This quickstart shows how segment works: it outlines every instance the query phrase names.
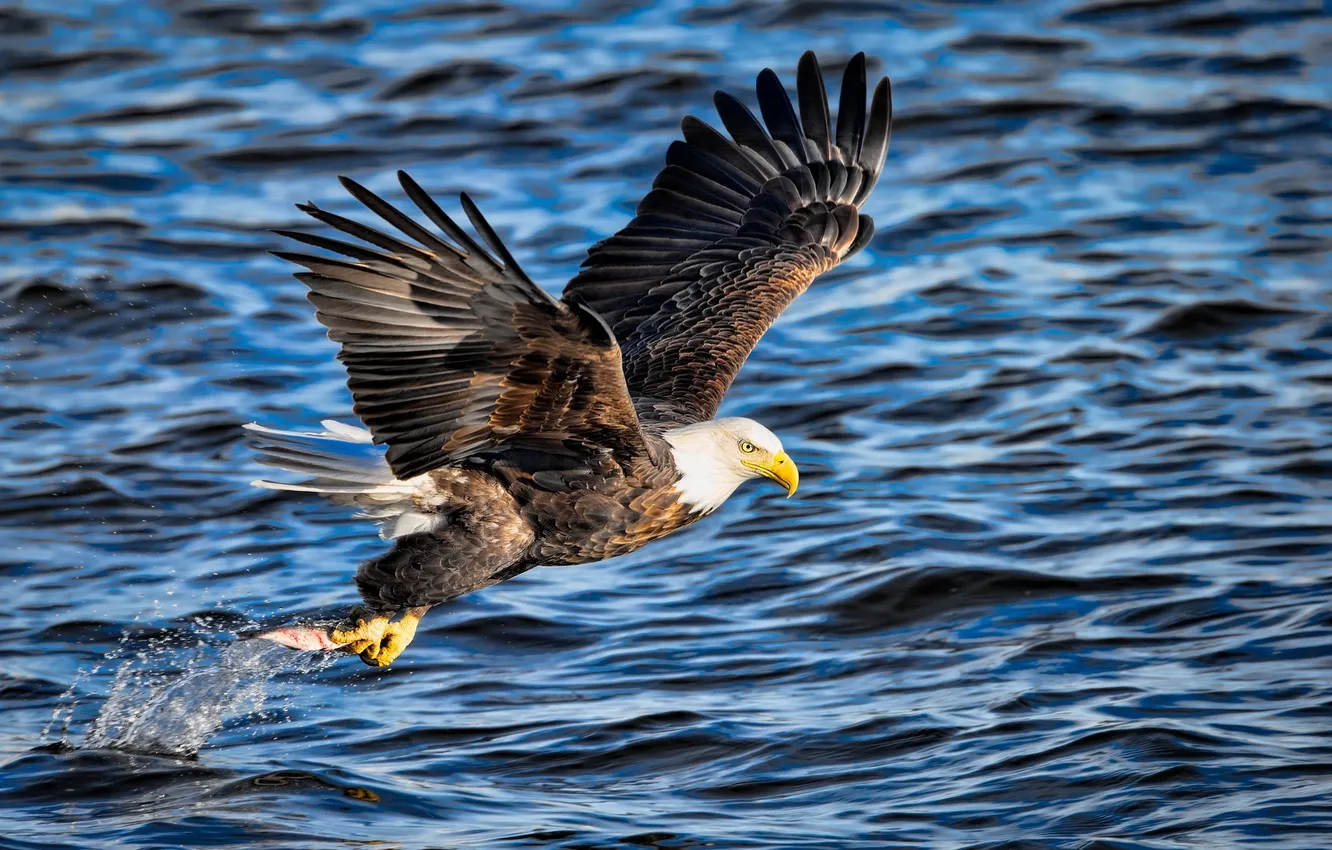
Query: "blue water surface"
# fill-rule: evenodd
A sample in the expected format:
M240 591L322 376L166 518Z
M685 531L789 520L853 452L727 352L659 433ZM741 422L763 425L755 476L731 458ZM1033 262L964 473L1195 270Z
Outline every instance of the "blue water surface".
M684 847L1194 848L1327 846L1332 825L1332 285L1332 25L1319 2L1060 0L1012 2L352 2L30 2L0 10L0 632L0 845L7 848ZM533 277L557 293L591 243L624 225L689 111L711 120L711 91L724 87L752 103L754 74L771 65L790 86L799 54L811 47L834 70L860 49L894 82L897 123L885 173L866 209L879 225L871 246L795 303L752 356L723 409L773 427L803 470L799 495L750 485L708 521L627 558L592 566L539 570L431 613L411 650L387 671L237 642L248 627L351 605L355 564L385 549L372 526L318 500L249 488L261 471L239 430L247 420L297 428L351 415L343 372L269 229L306 225L294 201L360 216L334 177L344 173L395 200L400 167L441 198L471 192Z

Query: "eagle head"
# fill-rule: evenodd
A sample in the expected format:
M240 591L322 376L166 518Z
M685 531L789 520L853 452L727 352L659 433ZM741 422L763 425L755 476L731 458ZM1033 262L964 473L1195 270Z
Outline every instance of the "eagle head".
M675 486L682 500L694 512L715 510L746 480L757 478L771 479L784 487L789 496L795 493L799 480L798 468L784 450L779 438L768 429L754 420L741 417L729 417L693 424L668 431L663 435L671 446L674 461L680 477Z

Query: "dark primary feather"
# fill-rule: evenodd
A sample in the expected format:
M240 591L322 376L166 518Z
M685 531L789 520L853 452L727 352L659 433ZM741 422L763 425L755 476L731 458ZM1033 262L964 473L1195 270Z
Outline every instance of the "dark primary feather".
M817 60L812 52L806 52L799 61L797 75L798 98L804 134L814 145L817 158L825 161L831 158L832 134L825 84Z
M784 143L796 156L800 163L807 162L806 146L803 133L788 94L775 73L769 69L764 69L758 76L756 86L761 112L773 139Z
M621 369L619 348L605 323L588 307L573 308L549 296L529 279L469 198L462 196L462 207L489 252L462 230L408 175L398 173L407 196L453 243L444 241L356 182L342 177L343 185L365 206L418 245L312 205L299 205L310 216L379 250L311 234L283 231L290 238L344 256L349 260L298 253L278 253L310 270L296 276L307 284L318 318L341 346L357 413L379 443L387 444L387 460L395 475L404 479L482 452L531 440L567 440L610 449L627 464L647 453Z
M591 248L580 273L565 287L565 301L578 300L604 317L621 344L628 389L641 409L679 420L711 419L748 354L774 320L820 274L865 247L873 232L872 220L859 212L881 172L891 132L891 91L886 77L877 84L867 113L865 55L854 56L844 71L835 131L818 62L809 51L800 58L797 74L798 112L772 70L761 71L755 87L763 123L738 99L721 92L713 99L730 139L692 115L682 121L683 140L670 145L663 169L627 227Z
M860 53L855 56L847 66L843 75L837 119L836 141L848 165L858 161L865 125L866 68L864 54Z

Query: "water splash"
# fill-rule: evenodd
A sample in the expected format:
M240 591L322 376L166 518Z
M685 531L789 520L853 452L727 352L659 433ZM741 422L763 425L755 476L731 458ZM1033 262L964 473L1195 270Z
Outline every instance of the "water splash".
M50 727L61 726L65 743L88 749L105 748L138 753L192 757L230 718L259 715L269 696L270 685L280 674L310 674L331 666L338 657L331 653L300 653L263 640L242 640L222 645L203 641L192 647L158 645L129 656L116 669L104 702L89 723L80 743L75 743L74 726L78 705L70 702L58 708Z

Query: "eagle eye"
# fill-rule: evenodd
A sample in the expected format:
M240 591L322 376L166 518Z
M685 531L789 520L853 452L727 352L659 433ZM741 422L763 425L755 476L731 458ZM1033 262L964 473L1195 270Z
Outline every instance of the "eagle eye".
M757 448L753 443L748 440L740 440L739 447L742 452L747 454L756 452Z

